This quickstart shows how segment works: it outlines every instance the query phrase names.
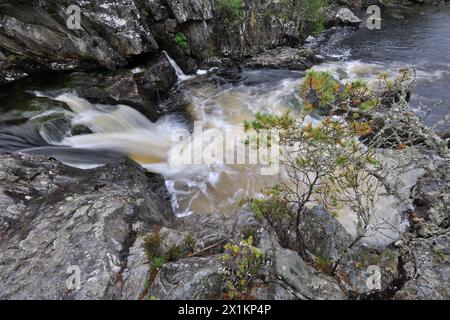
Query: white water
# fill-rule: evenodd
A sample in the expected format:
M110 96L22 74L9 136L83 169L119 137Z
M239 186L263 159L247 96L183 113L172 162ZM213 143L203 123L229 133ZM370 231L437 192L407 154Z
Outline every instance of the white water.
M194 77L192 76L186 75L178 65L169 55L165 50L162 51L168 61L173 68L175 72L178 79L182 81L186 80L191 79Z

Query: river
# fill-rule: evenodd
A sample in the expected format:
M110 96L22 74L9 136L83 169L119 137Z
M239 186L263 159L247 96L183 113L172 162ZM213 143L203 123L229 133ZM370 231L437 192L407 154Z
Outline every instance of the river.
M318 68L333 71L342 79L374 79L378 73L387 71L393 74L400 68L405 67L415 68L417 73L417 81L411 99L411 103L423 116L428 115L425 120L427 124L433 125L450 113L450 46L450 5L439 7L423 7L423 6L384 10L381 17L381 30L371 30L363 28L351 33L335 44L332 54L342 57L341 61L332 61L324 64Z

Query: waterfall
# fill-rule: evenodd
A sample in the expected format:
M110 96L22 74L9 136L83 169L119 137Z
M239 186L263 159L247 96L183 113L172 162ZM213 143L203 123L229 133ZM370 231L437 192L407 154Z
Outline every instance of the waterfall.
M165 56L170 64L173 68L174 69L178 79L182 81L185 80L192 78L194 76L190 76L186 75L178 65L169 55L164 49L163 51L162 51Z

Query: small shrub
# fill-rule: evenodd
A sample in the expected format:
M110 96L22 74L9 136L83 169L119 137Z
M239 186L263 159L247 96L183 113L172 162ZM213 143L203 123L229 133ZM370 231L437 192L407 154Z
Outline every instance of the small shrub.
M156 256L158 257L154 257L151 262L153 268L157 269L158 270L163 267L163 266L166 262L166 258L163 256Z
M248 240L244 240L238 244L228 243L224 246L225 251L221 257L225 267L225 295L231 299L244 299L248 296L248 292L251 286L252 281L256 278L262 264L263 259L261 251L257 248L253 246L253 238L249 236Z
M188 234L184 240L184 244L186 249L188 253L191 252L193 252L194 249L196 244L196 240L194 238L191 234Z
M164 240L164 234L161 233L159 229L157 229L149 235L147 237L144 241L143 247L149 262L150 273L148 281L147 280L148 284L151 284L156 276L159 270L168 262L179 260L188 254L189 250L191 250L195 244L195 240L191 237L192 238L187 237L185 240L185 244L181 245L175 245L171 247L165 252L162 248L162 244ZM147 289L144 291L148 291L148 287Z
M148 261L152 261L155 257L160 256L161 256L161 246L163 239L163 237L159 229L148 235L144 241L144 248Z
M175 41L181 48L185 49L185 50L189 48L187 37L183 34L184 33L179 32L175 35Z
M315 262L316 269L322 272L327 274L331 274L333 269L333 262L329 259L322 258L320 257L316 257Z

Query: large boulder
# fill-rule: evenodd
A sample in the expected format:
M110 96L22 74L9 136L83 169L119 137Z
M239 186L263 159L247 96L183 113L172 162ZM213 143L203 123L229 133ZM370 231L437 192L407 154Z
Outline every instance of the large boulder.
M281 283L284 287L288 287L298 299L335 299L339 300L347 298L339 287L335 279L317 271L310 265L305 263L296 252L281 247L275 237L268 232L263 230L260 236L259 246L265 255L266 260L270 261L270 276L276 281Z
M125 65L130 57L149 52L156 52L158 47L148 27L144 22L134 0L113 1L109 0L102 0L93 2L65 0L61 1L44 0L22 1L3 1L0 5L0 46L13 53L32 58L40 62L47 64L53 69L67 69L95 64L111 69ZM67 8L72 5L80 7L81 17L81 28L72 30L67 27L68 17Z
M307 211L299 226L299 229L304 239L307 250L320 258L329 261L337 261L346 251L353 242L353 238L339 222L336 218L329 213L323 206L318 206Z
M0 299L104 299L121 298L123 284L122 273L135 238L146 233L155 225L167 224L174 218L163 179L159 176L148 173L132 160L119 160L96 169L82 170L65 166L55 160L37 156L20 154L0 155L0 256ZM76 286L68 286L67 280ZM78 274L80 282L75 281Z
M403 269L408 281L396 291L394 299L419 300L450 300L450 231L447 232L427 239L419 238L414 238L408 245L409 254L404 259Z
M221 299L222 293L223 277L221 273L222 266L220 260L220 256L209 256L207 257L191 257L168 263L163 266L148 290L148 297L163 300L171 299L176 300L190 300Z

